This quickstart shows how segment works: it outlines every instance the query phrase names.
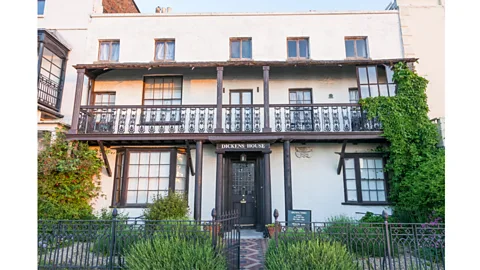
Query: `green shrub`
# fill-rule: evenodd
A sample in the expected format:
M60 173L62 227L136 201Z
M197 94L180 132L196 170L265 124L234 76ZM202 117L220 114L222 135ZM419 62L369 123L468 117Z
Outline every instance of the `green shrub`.
M352 255L347 250L345 246L337 242L333 242L323 241L319 239L313 239L305 241L290 242L278 240L278 247L276 247L275 241L270 241L265 258L265 265L266 269L284 270L291 269L302 269L349 270L358 269Z
M140 241L131 247L125 256L125 260L127 268L132 270L149 269L184 269L189 270L193 269L198 270L206 270L227 269L226 259L222 256L216 254L212 246L210 239L188 239L179 235L166 238L161 236L146 240Z
M90 203L95 198L99 196L99 185L94 182L94 177L99 178L103 163L97 151L90 149L87 143L73 142L67 142L64 131L56 131L56 141L46 145L44 149L38 153L38 172L37 177L38 187L38 219L94 219L93 209ZM49 141L51 137L49 133L42 139Z
M372 212L368 212L358 221L368 223L384 223L384 218L382 216L376 215L375 216Z
M98 214L97 215L97 219L100 220L113 220L113 209L102 208ZM117 212L117 220L122 220L124 221L128 219L128 213L122 212Z
M147 207L148 208L144 211L145 219L152 220L176 220L186 219L189 212L188 202L186 196L182 193L178 193L170 191L167 196L159 196L155 198L153 203Z

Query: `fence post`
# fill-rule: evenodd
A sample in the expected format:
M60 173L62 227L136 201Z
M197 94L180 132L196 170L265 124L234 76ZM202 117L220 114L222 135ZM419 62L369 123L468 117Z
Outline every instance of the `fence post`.
M117 221L116 216L117 218L118 213L116 208L114 208L112 214L112 220L111 237L110 256L110 269L113 269L114 264L113 261L115 247L116 235L116 225Z
M211 213L212 219L211 231L212 233L212 245L214 249L215 251L216 249L216 219L217 213L216 215L216 210L217 209L213 208Z
M279 227L278 216L279 218L279 213L277 209L276 210L275 208L274 213L273 215L275 220L274 229L274 236L277 249L278 247L278 237L277 228Z
M383 210L382 215L384 219L385 228L386 236L387 257L389 268L389 269L393 269L392 265L391 254L391 250L389 232L388 218L388 214L386 210Z

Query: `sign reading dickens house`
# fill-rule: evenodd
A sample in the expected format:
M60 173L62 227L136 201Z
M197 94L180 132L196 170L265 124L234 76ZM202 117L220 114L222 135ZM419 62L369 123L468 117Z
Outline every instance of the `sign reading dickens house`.
M220 150L220 149L225 150L244 150L242 151L248 150L252 151L253 150L268 150L270 146L270 144L266 143L223 143L221 144L217 144L217 149Z
M311 222L311 210L288 210L288 215L287 222L294 226Z

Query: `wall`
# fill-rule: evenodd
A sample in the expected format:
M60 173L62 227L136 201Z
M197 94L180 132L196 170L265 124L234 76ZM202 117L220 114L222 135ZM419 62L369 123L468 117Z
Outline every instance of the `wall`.
M445 117L445 18L445 14L444 1L434 0L424 0L420 1L406 0L398 0L399 12L405 55L405 57L412 57L419 58L419 62L415 67L419 75L426 77L429 81L427 92L428 103L430 110L429 116L432 118Z
M106 39L120 39L120 45L119 62L149 62L154 60L154 38L175 38L175 61L224 61L229 59L229 37L252 37L252 56L254 60L285 60L287 56L287 37L300 37L305 36L310 38L310 53L311 59L323 60L344 59L345 55L344 36L368 36L370 57L376 59L401 57L401 45L397 11L375 11L377 12L321 13L306 13L274 14L268 13L254 14L102 14L92 15L92 19L87 50L86 63L97 61L99 45L97 40Z

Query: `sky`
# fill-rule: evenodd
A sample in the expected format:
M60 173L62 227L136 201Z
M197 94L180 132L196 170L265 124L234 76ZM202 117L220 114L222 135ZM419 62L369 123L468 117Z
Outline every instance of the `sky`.
M157 6L164 7L172 7L172 13L212 12L301 12L313 10L318 11L341 11L364 10L385 10L385 7L393 0L295 0L241 0L239 1L225 0L140 0L134 0L142 13L154 13Z

